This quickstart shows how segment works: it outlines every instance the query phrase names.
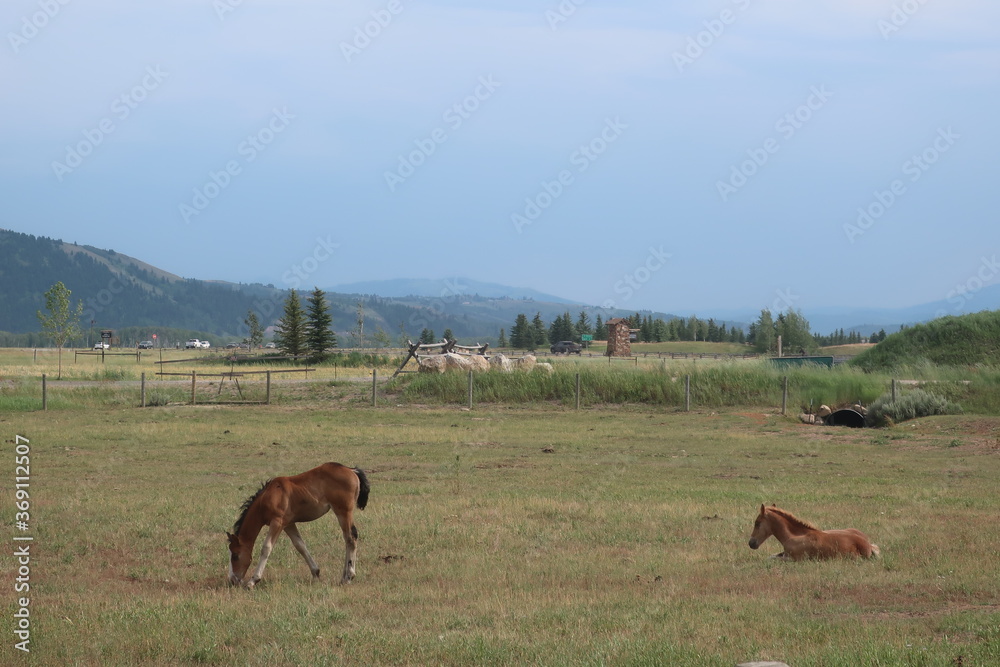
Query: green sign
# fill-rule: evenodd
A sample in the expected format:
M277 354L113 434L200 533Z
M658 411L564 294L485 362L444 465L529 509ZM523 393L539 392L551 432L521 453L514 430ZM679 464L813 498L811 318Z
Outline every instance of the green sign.
M582 341L593 341L593 337L594 336L585 334L581 336Z

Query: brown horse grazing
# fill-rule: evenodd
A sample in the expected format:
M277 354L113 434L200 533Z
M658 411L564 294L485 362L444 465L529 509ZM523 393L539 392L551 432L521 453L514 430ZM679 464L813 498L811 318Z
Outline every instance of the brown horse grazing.
M355 574L356 540L359 534L353 522L353 509L366 507L370 489L365 473L360 469L347 467L337 463L326 463L298 475L273 478L264 483L258 491L244 502L232 533L227 533L230 553L229 584L240 585L251 563L253 547L262 528L268 525L268 531L261 550L257 567L245 586L252 589L260 580L273 545L282 530L288 535L296 549L304 558L314 578L319 579L319 569L309 552L296 527L296 522L308 522L319 518L332 509L339 521L346 545L345 563L341 583L349 583Z
M757 549L769 536L774 535L784 548L784 552L772 557L777 558L787 558L792 560L833 558L839 556L868 558L880 555L879 547L871 542L863 533L855 529L848 529L824 531L784 510L773 505L768 508L761 504L760 512L754 524L754 528L749 541L750 549Z

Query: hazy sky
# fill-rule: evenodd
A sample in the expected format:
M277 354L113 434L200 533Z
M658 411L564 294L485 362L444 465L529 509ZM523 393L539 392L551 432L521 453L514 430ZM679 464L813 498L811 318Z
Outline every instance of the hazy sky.
M372 279L465 277L534 288L591 304L710 315L712 308L809 308L821 305L903 306L943 299L959 284L999 282L996 183L1000 150L1000 3L992 0L721 0L702 2L555 0L534 2L258 0L171 0L167 2L4 0L0 12L4 43L0 50L0 181L3 185L0 227L113 249L186 277L312 288Z

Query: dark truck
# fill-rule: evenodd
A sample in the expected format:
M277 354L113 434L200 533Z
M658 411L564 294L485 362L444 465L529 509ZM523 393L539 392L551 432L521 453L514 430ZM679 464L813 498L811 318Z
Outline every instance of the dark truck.
M581 344L571 341L561 341L554 344L550 347L550 352L554 354L569 354L574 353L578 355L582 353L583 346Z

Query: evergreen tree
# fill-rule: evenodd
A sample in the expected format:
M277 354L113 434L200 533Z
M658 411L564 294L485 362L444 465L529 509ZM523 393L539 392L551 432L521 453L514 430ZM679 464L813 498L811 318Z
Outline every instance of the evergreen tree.
M749 340L757 353L770 353L775 346L775 335L774 322L770 310L763 309L758 320L750 326L750 335Z
M297 356L306 352L306 325L300 301L295 289L291 289L284 305L283 316L276 324L273 338L276 346L288 355Z
M436 342L436 338L433 330L425 327L422 331L419 341L419 343L424 344L432 344Z
M594 328L594 339L596 340L603 341L607 339L607 330L605 325L600 314L596 315L596 322Z
M44 293L45 302L48 315L37 310L36 315L46 335L52 338L58 348L58 370L57 379L61 379L61 354L63 346L71 339L80 336L82 332L79 326L79 320L83 311L83 304L81 300L75 309L71 309L70 301L71 291L59 280L49 290Z
M321 360L325 357L327 349L337 345L336 335L331 329L332 319L324 292L317 286L307 299L307 320L304 333L305 345L313 359Z
M248 328L248 335L244 340L248 345L250 349L255 349L260 346L263 341L264 333L260 325L259 320L255 312L249 308L244 322Z
M592 335L593 331L588 314L584 311L580 311L575 327L574 326L577 339L578 339L584 335Z
M519 313L516 318L515 323L511 331L510 346L516 349L528 349L533 347L534 341L533 332L525 314Z
M446 328L443 334L443 338L449 341L451 341L456 340L455 336L450 328Z
M508 344L505 334L505 330L501 327L497 343L497 347L501 349L506 348Z
M545 346L548 339L548 333L539 311L538 311L532 321L533 337L533 344L530 349L535 349L539 346Z

